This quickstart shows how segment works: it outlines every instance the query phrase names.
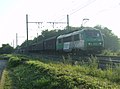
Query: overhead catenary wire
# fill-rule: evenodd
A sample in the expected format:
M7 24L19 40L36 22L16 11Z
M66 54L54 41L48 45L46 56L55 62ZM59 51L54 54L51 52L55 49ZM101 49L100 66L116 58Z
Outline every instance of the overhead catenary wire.
M87 7L96 1L97 0L92 0L94 1L89 2L81 7L80 5L74 10L73 8L71 12L69 12L69 15L74 15L72 14L76 13L81 10ZM66 18L66 14L65 14L55 19L60 21L65 18ZM67 14L68 14L68 13L67 12Z
M77 12L85 8L89 5L96 1L97 0L91 0L93 1L89 0L88 1L88 3L83 5L82 7L79 5L80 6L75 9L74 8L70 10L72 10L71 13L70 11L68 15L72 15ZM54 24L55 23L58 22L59 22L63 19L67 17L65 16L68 14L65 14L57 18L55 19L57 20L52 21L53 23L52 22L53 25L54 28ZM77 3L74 1L73 1L75 5L73 6L79 6L77 4L79 3ZM28 22L31 23L35 23L35 22ZM42 22L38 22L40 23L42 23ZM50 22L46 22L49 23L50 23ZM37 21L36 24L37 23L38 23Z
M80 8L77 9L69 14L70 15L71 15L85 8L96 1L97 0L93 0L93 1L86 4Z
M88 15L86 16L90 19L91 18L95 18L96 15L103 14L103 13L111 10L111 9L115 9L116 7L116 6L110 6L112 7L103 8L102 10L102 7L100 11L100 9L96 11L94 12L96 13L90 13L92 14L88 16ZM96 0L91 0L93 1L90 0L90 1L82 6L75 9L71 9L73 10L69 13L70 17L72 15L74 16L71 17L75 16L73 15L74 14L80 11L94 3ZM62 15L62 19L61 17L60 20L64 19L66 16L67 15ZM117 6L119 6L120 4L120 3L116 3ZM102 5L101 2L100 4ZM105 4L106 4L106 3L105 2ZM83 13L84 13L84 12L83 11ZM64 17L63 18L63 16L64 16ZM59 19L59 18L58 17L58 19Z

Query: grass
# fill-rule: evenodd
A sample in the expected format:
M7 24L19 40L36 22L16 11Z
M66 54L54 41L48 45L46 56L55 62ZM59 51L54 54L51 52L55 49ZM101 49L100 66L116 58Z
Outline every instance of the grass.
M0 85L0 89L13 89L12 86L12 80L9 73L11 71L9 71L5 69L3 72L3 75L1 79Z
M5 71L2 78L2 83L3 89L119 89L120 85L120 76L119 78L120 71L119 67L114 70L110 68L106 70L97 69L97 65L95 60L91 60L94 59L96 58L94 58L90 59L90 63L87 65L74 65L74 66L69 63L67 65L66 61L65 63L59 62L56 63L52 62L47 62L47 63L36 60L28 59L28 57L24 56L10 56L8 67ZM7 84L9 85L6 85Z

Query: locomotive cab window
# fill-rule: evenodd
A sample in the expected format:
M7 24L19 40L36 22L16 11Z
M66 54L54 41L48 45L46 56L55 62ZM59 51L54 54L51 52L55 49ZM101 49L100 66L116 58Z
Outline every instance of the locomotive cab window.
M74 41L80 40L79 39L79 34L75 34L77 35L74 35Z
M88 30L90 31L85 31L85 35L88 37L100 37L100 32L97 30L90 30L92 31Z
M63 38L63 42L68 42L72 41L72 36L68 36L68 37Z
M62 43L62 39L58 39L58 43Z

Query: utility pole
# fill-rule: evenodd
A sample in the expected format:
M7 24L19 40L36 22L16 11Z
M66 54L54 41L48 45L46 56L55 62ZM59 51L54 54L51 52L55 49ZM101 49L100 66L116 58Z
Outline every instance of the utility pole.
M18 34L16 32L16 48L18 45Z
M28 15L26 13L26 26L27 38L26 46L27 48L27 53L28 51L28 45L29 47L28 38L28 34L29 36L28 31L28 23L39 23L37 24L41 23L42 24L44 22L28 22Z
M38 32L37 34L36 43L38 43Z
M88 18L84 18L82 21L81 27L85 27L83 25L89 20ZM85 20L86 22L84 22Z
M69 15L67 13L67 28L69 31Z
M13 41L13 49L14 47L14 39Z
M28 15L26 13L26 28L27 36L26 45L27 49L26 49L28 53Z

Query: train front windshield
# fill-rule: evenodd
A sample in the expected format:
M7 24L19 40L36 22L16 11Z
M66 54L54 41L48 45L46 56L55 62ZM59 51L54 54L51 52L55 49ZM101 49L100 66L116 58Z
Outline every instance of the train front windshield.
M97 38L101 37L101 34L99 30L85 30L85 36L91 38Z

